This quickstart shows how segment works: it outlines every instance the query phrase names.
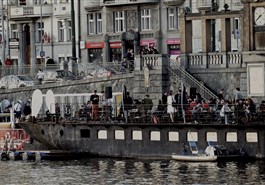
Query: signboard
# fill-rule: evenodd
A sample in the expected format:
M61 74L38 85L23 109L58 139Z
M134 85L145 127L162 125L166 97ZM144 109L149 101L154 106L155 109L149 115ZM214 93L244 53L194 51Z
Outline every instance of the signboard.
M117 49L122 47L122 46L121 42L111 42L110 44L110 48L116 48Z
M87 42L85 46L87 46L85 47L89 49L104 48L104 42Z
M40 51L40 55L41 57L45 57L45 51Z

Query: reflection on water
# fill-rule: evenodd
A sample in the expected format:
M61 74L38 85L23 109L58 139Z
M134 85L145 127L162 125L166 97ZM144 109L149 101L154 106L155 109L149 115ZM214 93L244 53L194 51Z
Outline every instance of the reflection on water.
M120 184L124 185L133 184L142 184L146 185L151 184L231 184L261 184L265 183L265 178L264 161L238 162L210 163L187 163L174 161L130 160L109 159L105 158L101 159L92 158L94 159L89 159L66 161L43 161L39 162L31 161L14 161L0 162L1 169L0 178L0 184L50 184L54 185L58 184L91 184L95 185Z

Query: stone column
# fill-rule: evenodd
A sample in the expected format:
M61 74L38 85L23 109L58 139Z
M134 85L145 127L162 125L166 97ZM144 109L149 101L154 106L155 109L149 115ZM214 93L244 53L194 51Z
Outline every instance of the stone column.
M104 65L108 62L112 60L112 58L110 58L110 49L109 40L109 36L106 34L104 37L104 41L103 56L103 63Z
M31 64L31 74L33 74L35 67L36 69L35 63L36 65L36 51L35 44L36 42L35 37L36 39L35 34L36 36L35 29L35 22L32 22L30 25L30 32L31 38L30 36L31 40L30 38L31 56L30 62Z
M23 57L24 59L23 50L23 24L18 24L18 32L19 42L18 57L19 55L18 62L19 74L21 74L22 67L24 64L24 62Z
M211 51L211 20L203 18L202 18L201 22L202 28L202 51L203 53L207 53Z
M122 40L121 42L122 46L122 50L121 53L122 51L121 55L121 59L122 61L125 56L126 51L125 44L125 40Z
M226 52L231 51L231 28L230 23L231 25L231 19L229 18L222 18L221 21L221 31L222 29L221 34L221 52Z
M186 20L186 18L185 14L181 14L180 17L179 22L180 20L180 48L181 52L180 59L181 66L185 67L183 68L188 68L188 54L191 53L192 53L192 21L188 20Z

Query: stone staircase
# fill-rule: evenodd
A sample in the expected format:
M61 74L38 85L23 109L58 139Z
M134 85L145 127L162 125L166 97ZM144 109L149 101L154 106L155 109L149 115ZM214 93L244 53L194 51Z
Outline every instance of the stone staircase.
M199 81L186 71L182 66L178 65L177 64L175 61L169 59L170 61L170 66L168 67L168 71L170 76L177 79L178 82L183 82L183 85L187 88L194 87L197 89L197 93L200 93L202 97L203 98L207 100L208 100L212 98L218 99L217 95L207 88L202 81Z

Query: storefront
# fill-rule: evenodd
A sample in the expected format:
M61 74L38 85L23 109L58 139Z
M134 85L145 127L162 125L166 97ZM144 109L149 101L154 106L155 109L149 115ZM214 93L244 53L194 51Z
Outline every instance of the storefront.
M156 47L156 41L151 39L149 40L141 40L140 42L140 46L148 48L146 47Z
M178 60L180 53L180 39L178 38L170 38L169 40L168 38L166 42L168 50L168 54L169 54L171 59L174 60Z
M102 58L103 54L104 42L87 42L85 46L88 52L88 62L90 63L99 62L103 62L103 56Z
M111 61L121 61L122 53L122 43L120 42L110 42L110 57Z

